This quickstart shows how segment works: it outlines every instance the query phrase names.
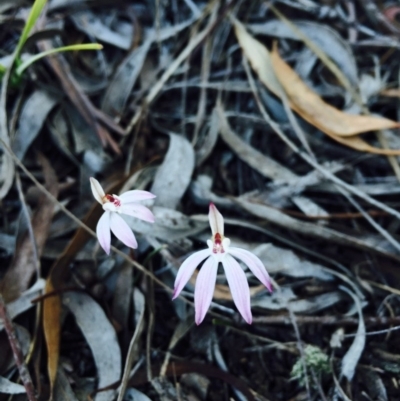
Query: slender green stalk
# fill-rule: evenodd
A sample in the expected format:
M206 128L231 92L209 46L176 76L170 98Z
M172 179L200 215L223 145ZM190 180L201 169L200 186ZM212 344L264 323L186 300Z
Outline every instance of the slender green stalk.
M48 0L35 0L35 1L32 7L26 23L23 30L18 43L16 50L17 57L20 55L22 48L26 41L39 16Z
M69 51L80 50L100 50L104 47L102 45L94 43L89 44L80 44L65 46L45 51L31 57L23 62L16 70L16 74L20 76L25 69L35 62L44 57L57 53Z

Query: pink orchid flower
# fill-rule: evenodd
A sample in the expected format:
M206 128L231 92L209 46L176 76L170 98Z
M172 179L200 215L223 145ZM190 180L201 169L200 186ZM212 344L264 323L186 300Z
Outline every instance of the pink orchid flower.
M155 195L149 192L140 190L134 190L128 191L118 196L114 195L106 194L100 184L95 178L91 177L90 180L92 193L94 197L102 206L105 212L99 220L96 229L97 236L101 246L108 255L110 253L111 237L111 230L117 238L127 246L131 248L137 248L137 241L132 231L120 214L125 214L153 223L154 217L151 211L146 207L136 202L138 201L155 198Z
M209 215L209 220L212 232L212 239L207 241L208 249L199 251L191 255L184 261L179 270L175 281L173 299L177 298L199 264L206 259L197 277L194 296L195 304L195 321L198 326L202 322L209 308L214 292L218 267L219 263L221 262L225 272L235 305L244 319L248 324L252 324L252 316L250 302L250 293L249 286L244 271L234 257L238 259L248 266L254 275L272 292L272 286L270 277L263 264L259 258L247 250L230 246L230 240L224 236L224 222L223 217L214 204L210 202Z

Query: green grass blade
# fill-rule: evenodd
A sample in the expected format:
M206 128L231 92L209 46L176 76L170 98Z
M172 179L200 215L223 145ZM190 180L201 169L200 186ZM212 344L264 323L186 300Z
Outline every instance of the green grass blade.
M69 51L73 51L78 50L76 51L87 50L100 50L104 47L102 45L95 43L89 44L80 44L65 46L45 51L31 57L23 62L16 70L16 75L21 75L23 71L36 61L44 57L57 53Z
M47 2L47 0L35 0L35 1L32 7L26 23L20 37L17 47L16 51L17 55L19 55L23 46L25 43L28 37L38 18L44 7Z

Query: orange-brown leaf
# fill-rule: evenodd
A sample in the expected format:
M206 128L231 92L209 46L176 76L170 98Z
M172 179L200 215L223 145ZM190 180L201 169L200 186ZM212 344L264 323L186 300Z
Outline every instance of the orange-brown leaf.
M243 52L262 83L273 93L279 97L285 96L289 103L290 107L306 120L336 141L344 145L360 151L386 155L400 155L400 150L383 149L372 146L356 135L369 131L394 128L400 127L399 123L386 118L371 116L350 115L335 108L327 103L308 87L288 64L281 59L276 49L272 53L260 42L251 35L239 21L232 19L236 35Z
M275 45L271 54L271 58L275 73L279 81L286 93L289 99L291 107L308 122L327 134L328 132L337 136L346 137L353 136L365 132L384 129L396 128L400 126L399 123L386 118L363 115L352 115L339 110L325 102L322 98L307 86L297 74L280 56Z
M383 155L388 156L400 156L400 149L386 149L374 147L370 145L359 136L351 137L344 137L338 136L330 132L324 132L333 139L342 144L349 147L359 151L366 152Z
M51 390L52 392L56 378L59 359L60 339L60 327L61 301L59 295L51 295L43 300L43 327L46 343L48 355L48 362L47 367ZM45 294L53 293L55 289L50 277L46 280Z

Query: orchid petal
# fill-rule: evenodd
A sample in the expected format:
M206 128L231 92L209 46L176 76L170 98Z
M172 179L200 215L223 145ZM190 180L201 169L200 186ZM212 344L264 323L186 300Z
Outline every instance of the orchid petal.
M96 231L99 243L106 253L109 254L110 252L111 237L110 228L110 222L111 212L107 211L103 213L97 224Z
M224 222L223 217L216 207L213 203L210 203L209 210L209 221L213 236L218 233L222 236L224 235Z
M233 300L237 308L244 319L248 324L252 324L252 317L250 301L250 292L249 287L246 276L243 270L240 266L238 262L231 256L227 254L222 261L225 273L232 295Z
M178 272L175 280L173 298L174 299L178 297L183 288L189 280L197 266L207 257L211 255L209 249L196 252L189 256L182 264Z
M229 253L235 257L239 259L246 265L247 265L254 275L260 280L262 284L264 284L269 291L272 292L272 285L270 277L261 260L257 256L246 250L239 248L233 247L229 247Z
M137 242L133 233L129 226L121 216L116 213L112 213L110 220L110 226L111 230L117 238L127 246L131 248L137 248Z
M135 202L143 200L152 199L156 197L157 196L147 191L139 190L132 190L130 191L124 192L123 194L119 195L119 197L124 203L128 203Z
M90 180L91 187L92 193L95 199L101 204L104 204L103 199L105 195L104 191L102 187L98 181L95 178L91 177Z
M138 218L145 221L153 223L154 221L154 216L152 212L146 207L142 205L138 204L127 204L123 203L119 209L120 212L124 214Z
M214 292L218 267L218 261L213 257L211 257L206 260L201 269L197 277L194 296L195 302L195 321L198 326L203 320L209 308Z

